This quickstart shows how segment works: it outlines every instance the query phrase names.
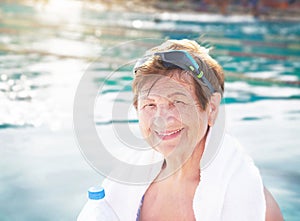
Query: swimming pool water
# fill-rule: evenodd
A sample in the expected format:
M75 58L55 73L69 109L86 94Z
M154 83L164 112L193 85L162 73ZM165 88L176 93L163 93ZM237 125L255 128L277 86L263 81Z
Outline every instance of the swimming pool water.
M73 131L73 104L77 86L82 76L88 69L93 76L92 83L95 87L103 87L98 93L105 103L95 109L95 122L98 128L112 123L116 120L120 123L128 123L127 119L112 119L109 108L115 103L127 104L131 102L130 89L132 62L146 50L167 38L191 38L202 42L205 46L215 48L209 53L219 61L226 71L226 91L224 101L226 108L228 130L238 138L252 157L260 170L265 184L279 203L286 220L296 221L300 216L300 178L299 169L300 95L299 83L300 79L300 22L263 21L247 16L230 16L193 14L185 13L181 16L170 13L147 14L143 13L105 11L97 8L85 7L78 1L66 1L71 11L67 17L64 11L50 1L49 5L37 5L9 3L0 3L0 105L0 151L1 155L0 168L0 220L74 220L86 199L85 192L89 186L102 181L103 177L90 167L80 152ZM138 125L134 114L129 116L129 123L134 129ZM122 99L113 99L120 94Z

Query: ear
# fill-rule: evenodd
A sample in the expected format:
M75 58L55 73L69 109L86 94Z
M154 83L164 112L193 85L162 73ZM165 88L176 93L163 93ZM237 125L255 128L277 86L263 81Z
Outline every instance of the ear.
M210 99L210 101L208 107L208 124L210 127L213 126L218 115L219 107L221 100L221 94L217 92L215 93L213 93Z

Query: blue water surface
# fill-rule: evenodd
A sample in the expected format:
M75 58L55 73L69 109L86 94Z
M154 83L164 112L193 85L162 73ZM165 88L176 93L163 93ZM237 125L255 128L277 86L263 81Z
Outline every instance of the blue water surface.
M259 168L265 185L272 193L278 202L286 221L297 221L300 216L300 160L300 126L300 22L258 20L250 16L198 14L180 12L181 16L176 13L144 13L110 10L98 4L90 5L81 1L54 1L31 3L0 3L0 151L1 155L0 168L0 220L7 221L20 220L75 220L85 201L88 187L102 182L103 176L95 171L82 156L73 131L73 104L78 84L83 74L88 70L93 74L92 85L99 88L99 94L105 104L95 109L95 126L101 127L115 123L128 124L137 127L137 120L134 114L128 118L112 119L109 107L116 103L127 104L131 103L132 64L144 51L168 38L179 39L186 38L195 39L207 48L212 48L210 54L223 66L226 73L226 91L223 102L226 106L228 130L240 140ZM65 8L69 9L67 14Z

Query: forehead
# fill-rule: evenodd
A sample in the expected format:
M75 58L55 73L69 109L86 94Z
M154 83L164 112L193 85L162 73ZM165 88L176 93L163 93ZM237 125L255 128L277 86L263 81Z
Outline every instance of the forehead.
M149 80L144 84L139 93L139 97L157 96L161 96L178 95L185 95L190 97L194 97L194 93L193 86L192 84L186 81L177 79L176 78L172 78L168 76L162 76L162 77L154 79L155 80Z

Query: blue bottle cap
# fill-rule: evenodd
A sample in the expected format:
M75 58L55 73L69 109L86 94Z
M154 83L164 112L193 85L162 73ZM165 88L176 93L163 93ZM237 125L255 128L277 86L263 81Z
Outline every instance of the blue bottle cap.
M88 191L88 195L89 199L93 200L97 200L102 199L105 197L105 192L103 188L101 187L90 187Z

